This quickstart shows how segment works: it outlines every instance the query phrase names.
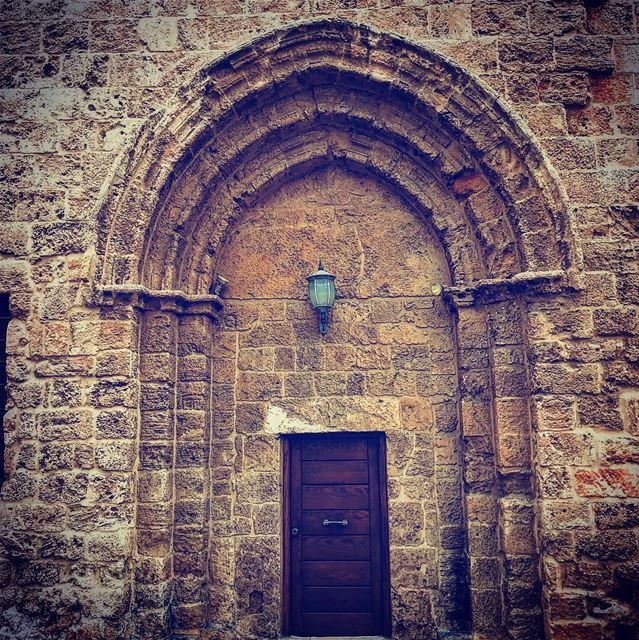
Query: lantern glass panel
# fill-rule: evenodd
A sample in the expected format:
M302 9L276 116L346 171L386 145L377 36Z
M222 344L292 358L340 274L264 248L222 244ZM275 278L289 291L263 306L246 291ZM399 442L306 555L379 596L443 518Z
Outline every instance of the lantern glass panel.
M335 289L334 276L330 275L318 275L309 279L309 297L313 307L332 307L335 300Z

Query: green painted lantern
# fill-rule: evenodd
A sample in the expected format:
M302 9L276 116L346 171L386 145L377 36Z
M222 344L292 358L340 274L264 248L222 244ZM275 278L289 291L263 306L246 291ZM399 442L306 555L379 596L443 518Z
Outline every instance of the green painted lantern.
M335 275L325 271L320 259L318 270L313 274L307 277L309 298L311 303L314 308L319 310L319 330L321 334L326 334L328 330L330 312L334 304L336 295L335 282Z

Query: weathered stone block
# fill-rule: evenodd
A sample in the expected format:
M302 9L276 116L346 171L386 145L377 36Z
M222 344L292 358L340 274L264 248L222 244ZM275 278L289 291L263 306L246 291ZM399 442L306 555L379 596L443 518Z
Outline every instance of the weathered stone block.
M277 374L263 373L243 372L238 377L238 390L237 388L238 399L244 401L260 401L267 400L273 397L278 397L282 395L282 380Z
M98 438L111 439L128 439L134 437L136 428L136 417L133 411L116 409L109 411L101 411L98 415L96 421L96 434Z
M132 470L135 462L135 450L134 443L130 441L121 441L113 440L111 441L101 441L96 446L95 454L98 467L107 471L128 471Z
M162 582L164 583L146 585L142 584L136 585L135 592L135 605L141 609L158 609L166 607L170 603L171 590L171 586L169 582Z
M76 51L87 51L89 38L89 23L85 21L63 20L45 24L43 31L43 46L45 51L49 53L68 53Z
M238 487L237 491L238 501L254 504L260 504L266 502L278 502L280 493L279 486L279 474L271 473L262 473L242 474L238 481Z
M566 110L566 115L568 131L571 135L580 136L594 136L613 133L612 122L612 111L608 106L602 105L589 105L584 107L571 107ZM589 202L596 202L596 200L589 200Z
M74 448L72 444L68 443L46 443L41 445L40 452L38 460L41 470L46 471L61 469L71 469L74 464Z
M143 380L149 382L163 382L175 379L175 368L176 364L174 355L170 353L142 353L140 359L140 373Z
M565 594L553 594L550 598L550 608L552 612L552 616L557 619L576 620L580 620L586 618L585 599L582 594Z
M177 468L195 467L202 466L207 458L208 448L208 444L203 441L199 441L193 442L183 441L176 447L175 464Z
M522 72L531 71L538 72L542 70L551 68L553 61L553 45L552 40L544 38L535 38L528 37L524 38L504 38L500 39L498 47L500 64L504 69Z
M607 532L603 531L595 533L581 533L577 535L577 551L581 554L597 560L626 560L633 557L639 548L635 534L631 531L623 531Z
M570 498L572 495L572 481L568 470L564 467L539 467L537 474L537 478L539 489L540 497L553 499L562 498Z
M614 62L612 54L612 39L594 36L576 35L568 38L555 40L555 58L557 69L564 71L581 70L602 72L614 69Z
M559 501L545 501L542 507L542 522L545 527L558 530L567 529L590 529L592 525L592 518L590 506L584 503L575 502L570 500L563 500Z
M30 505L24 504L16 507L13 518L14 529L39 532L60 532L65 529L66 517L65 511L58 506L39 505L35 504Z
M38 429L40 437L43 441L84 439L91 436L93 431L91 413L83 409L60 409L47 411L42 413L37 416Z
M60 576L60 569L54 562L46 561L36 561L18 565L15 578L18 585L27 586L45 587L51 586L59 582Z
M253 371L271 371L274 369L276 348L268 347L260 348L240 348L238 364L237 365L240 370ZM282 350L287 350L287 347L279 347L279 353L282 354ZM236 363L231 362L234 369ZM292 357L292 350L288 355Z
M494 369L494 382L495 392L497 396L506 397L522 397L527 394L528 386L527 376L525 368L520 366L496 366Z
M134 486L133 477L129 474L110 474L103 475L95 472L89 474L89 484L87 496L90 500L117 504L133 502L134 497Z
M114 379L112 380L102 380L94 383L89 393L89 400L91 405L95 407L114 407L118 406L131 407L135 406L137 389L128 379Z
M595 331L600 335L631 335L637 332L637 314L635 309L621 308L598 309L593 312L593 318Z
M130 553L131 543L129 532L125 531L120 532L98 533L89 535L87 541L87 556L89 560L102 562L115 561L121 559L126 559Z
M539 35L560 35L585 32L586 12L583 6L560 2L553 2L551 3L533 3L530 8L529 18L532 32Z
M628 529L639 526L639 503L635 502L620 503L618 502L596 502L594 506L595 524L598 529Z
M151 18L144 18L140 20L138 30L140 39L150 51L172 51L176 49L178 33L176 18L156 17Z
M210 387L209 383L201 381L193 381L189 382L179 382L177 386L176 393L177 408L181 410L194 411L208 411L210 404Z
M271 436L247 436L244 440L244 445L243 449L244 457L244 469L248 470L269 471L277 471L280 465L279 444L277 440Z
M500 434L498 437L498 444L497 449L499 464L504 467L517 467L526 468L530 463L530 439L528 434Z
M578 414L580 425L583 427L589 426L614 431L623 429L623 424L618 398L602 395L600 396L585 397L578 400Z
M501 4L497 2L487 1L472 6L471 11L472 27L474 35L493 35L526 33L528 29L528 25L526 11L526 5L521 2L514 2L505 7Z
M202 411L178 411L176 415L176 435L179 440L197 440L201 441L206 439L208 431L207 413Z
M367 372L366 377L366 390L369 395L374 396L410 396L416 394L416 376L415 372L403 370L394 370L390 371L375 371Z
M600 5L587 5L587 29L589 33L598 34L623 34L632 33L632 25L633 19L631 6L624 2L613 1L603 3Z
M578 365L550 364L536 365L533 374L533 388L537 393L557 394L598 393L600 389L600 379L601 375L599 367L593 364Z
M7 558L13 560L26 560L35 559L37 546L39 540L37 536L30 533L23 533L13 531L0 534L0 546L3 558Z
M4 500L16 502L28 497L34 497L36 492L37 482L34 476L23 471L15 471L10 477L6 478L2 485L0 495ZM9 471L5 466L5 474Z
M424 518L423 509L420 503L398 502L391 501L389 505L389 514L390 534L391 544L402 546L417 546L423 543L424 535Z
M87 248L89 240L89 229L85 222L55 222L53 223L38 223L33 226L32 233L32 242L34 251L40 256L50 256L84 252Z
M169 439L173 431L173 411L153 412L146 411L141 413L140 422L140 429L141 437L146 440L165 440Z
M90 47L92 51L121 52L135 51L140 47L140 43L138 34L136 21L132 20L97 20L91 22L90 33Z
M578 495L585 497L639 497L639 479L630 471L626 469L603 468L597 471L584 469L576 471L575 475L576 491Z
M289 373L284 376L284 397L311 397L314 395L313 376L309 373Z
M501 621L501 600L499 591L492 589L480 590L478 589L471 592L473 617L473 624L478 631L492 632L499 628Z
M635 464L639 463L639 438L618 436L606 438L601 443L602 458L606 463L617 464Z
M566 464L580 466L587 466L593 463L594 457L594 444L592 435L587 433L543 433L538 436L537 447L539 462L542 466L551 466L559 464Z
M433 427L433 412L431 404L425 398L401 398L400 403L401 423L403 428L410 431L430 431Z
M89 479L87 473L80 473L66 472L64 473L48 474L41 480L40 484L39 493L40 499L46 502L53 502L76 503L86 499Z

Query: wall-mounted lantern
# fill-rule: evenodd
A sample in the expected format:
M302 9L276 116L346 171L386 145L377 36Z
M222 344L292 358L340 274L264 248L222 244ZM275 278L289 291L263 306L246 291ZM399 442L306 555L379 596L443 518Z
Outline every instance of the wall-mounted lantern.
M313 274L307 277L309 298L311 303L314 308L319 310L319 330L321 334L326 334L328 330L330 312L333 306L336 294L335 283L335 275L328 273L324 269L320 259L318 270Z

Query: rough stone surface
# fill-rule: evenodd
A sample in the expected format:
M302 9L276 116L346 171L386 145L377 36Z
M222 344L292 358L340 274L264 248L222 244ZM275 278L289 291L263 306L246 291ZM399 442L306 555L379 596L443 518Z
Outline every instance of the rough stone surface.
M405 203L377 182L337 166L312 172L290 182L252 207L234 224L218 265L218 272L229 278L222 332L214 339L236 347L225 354L231 366L218 362L218 382L233 389L235 403L220 415L214 409L213 424L235 422L225 463L232 467L238 487L235 499L225 499L213 512L215 521L234 517L246 544L266 544L269 554L253 554L247 563L236 550L235 564L237 592L233 620L258 636L265 627L278 631L280 559L274 555L268 537L279 532L280 514L278 476L281 463L279 437L286 434L344 431L385 431L387 440L390 495L391 556L397 559L392 579L393 604L404 612L396 621L396 633L408 638L407 621L419 621L423 615L442 621L442 628L464 629L464 621L456 619L450 604L465 598L463 583L448 603L437 596L444 587L448 570L437 560L450 544L426 529L425 517L435 526L450 524L461 525L461 479L450 474L460 465L458 428L454 425L438 435L434 423L439 401L455 395L453 342L440 340L440 329L451 322L441 299L423 295L428 283L449 281L445 259L428 229ZM336 275L339 295L326 338L318 338L316 316L306 301L305 276L313 271L320 256ZM418 371L447 377L452 387L439 397L417 383ZM453 455L437 461L434 448L447 446ZM424 570L434 577L426 583L422 579Z
M0 492L0 637L51 640L55 638L274 638L280 632L280 436L285 433L384 430L388 447L393 623L396 638L436 638L437 631L464 632L467 618L474 639L535 638L613 640L637 635L639 501L638 153L638 5L636 0L392 2L374 0L5 2L0 10L0 293L10 293L4 480ZM453 311L430 293L433 282L461 286L524 272L570 270L570 287L544 290L515 285L492 289L488 296L452 298ZM218 320L175 298L103 297L99 285L122 283L206 295L221 275L229 280ZM304 294L304 279L321 256L338 277L338 300L329 334L321 340ZM428 52L358 27L355 23L398 34ZM295 30L298 20L349 20ZM267 40L232 53L259 35Z

